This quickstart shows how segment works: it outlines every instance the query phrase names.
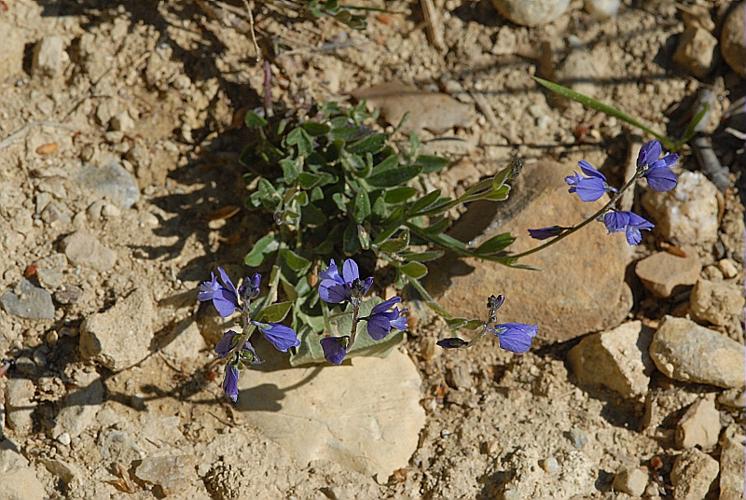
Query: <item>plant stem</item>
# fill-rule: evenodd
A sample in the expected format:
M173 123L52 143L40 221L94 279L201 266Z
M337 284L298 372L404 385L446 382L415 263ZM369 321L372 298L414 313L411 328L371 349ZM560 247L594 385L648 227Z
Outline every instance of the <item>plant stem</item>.
M357 302L353 302L353 313L351 330L350 335L350 339L348 349L348 351L353 348L356 337L357 329L357 325L359 317L360 304Z
M555 244L570 235L576 232L605 213L608 209L618 201L623 193L634 184L641 175L641 171L637 171L632 177L622 188L617 191L605 205L591 216L550 240L529 250L516 254L510 256L511 259L516 260L538 252Z

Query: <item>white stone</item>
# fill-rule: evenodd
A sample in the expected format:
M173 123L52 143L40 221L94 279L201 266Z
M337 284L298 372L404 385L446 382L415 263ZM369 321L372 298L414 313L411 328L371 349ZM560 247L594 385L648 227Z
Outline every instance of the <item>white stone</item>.
M65 50L65 42L60 36L46 36L36 44L33 52L32 69L34 75L40 75L53 77L61 74L69 61L69 57Z

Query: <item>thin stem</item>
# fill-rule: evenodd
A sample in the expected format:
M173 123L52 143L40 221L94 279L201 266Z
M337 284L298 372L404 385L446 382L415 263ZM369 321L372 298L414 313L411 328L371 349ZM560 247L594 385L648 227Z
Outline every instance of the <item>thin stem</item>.
M639 170L622 188L618 190L604 206L588 218L572 227L554 238L544 243L526 251L516 254L510 256L511 259L519 259L535 253L551 246L557 243L568 236L576 232L605 213L606 211L620 199L623 192L632 186L641 175Z
M352 302L353 308L352 327L351 325L350 339L349 344L348 351L351 350L354 345L355 340L357 331L357 325L359 317L360 306L359 301Z

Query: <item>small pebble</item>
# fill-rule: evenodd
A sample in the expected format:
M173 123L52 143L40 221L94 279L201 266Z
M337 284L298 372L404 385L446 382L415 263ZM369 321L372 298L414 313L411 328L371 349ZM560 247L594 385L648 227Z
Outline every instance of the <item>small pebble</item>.
M729 259L723 259L718 262L718 266L723 276L727 279L735 278L738 274L738 270L735 263Z
M59 338L59 335L56 330L50 330L46 335L46 342L50 345L54 345L58 342Z
M560 467L558 462L554 456L551 456L541 461L541 465L545 472L552 474L558 472Z
M577 449L581 449L588 443L588 438L585 432L578 428L574 428L569 431L568 436L573 445Z
M68 446L70 445L71 441L71 437L68 432L63 432L57 437L57 441L63 445Z

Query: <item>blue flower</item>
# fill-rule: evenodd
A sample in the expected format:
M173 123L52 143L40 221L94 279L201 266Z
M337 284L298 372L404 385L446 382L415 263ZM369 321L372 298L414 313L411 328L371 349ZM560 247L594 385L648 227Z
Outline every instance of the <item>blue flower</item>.
M282 352L287 352L290 348L299 346L300 342L295 331L291 328L279 323L262 323L255 321L251 321L252 324L258 328L265 338L268 341L278 350Z
M662 152L662 147L660 142L655 139L646 143L641 148L637 160L637 168L643 170L643 175L647 180L649 187L655 191L662 192L668 191L676 187L677 183L677 176L670 168L678 161L679 155L674 153L668 154L659 159Z
M349 336L345 336L341 337L323 337L320 342L326 359L329 362L336 365L340 365L343 361L347 354L347 349L350 338Z
M443 348L450 349L461 348L470 344L468 342L456 337L451 338L447 338L439 340L435 343L439 346Z
M489 331L497 336L502 349L516 353L524 353L528 351L531 346L532 339L537 335L538 330L538 326L534 325L519 323L505 323L498 324L493 327L489 327Z
M227 330L219 342L215 345L215 350L219 357L222 358L226 357L234 347L234 340L238 333L232 330ZM253 365L261 364L262 362L251 343L247 340L244 344L242 351L240 354L243 359Z
M604 219L604 223L609 233L625 231L627 242L631 245L638 245L642 240L641 230L652 230L655 226L649 221L638 215L627 211L612 211L605 214Z
M319 285L319 295L324 302L335 304L344 302L355 296L361 296L368 292L373 282L372 276L362 281L361 281L357 264L351 259L346 259L343 264L342 275L340 276L336 263L331 259L328 268L320 273L321 281Z
M238 292L228 276L221 266L217 268L220 278L220 280L211 272L211 280L203 282L199 285L198 301L212 301L213 305L221 317L228 317L236 311L239 307L238 298Z
M261 274L255 273L250 277L245 277L239 289L239 293L241 297L254 298L258 296L260 292Z
M573 175L565 177L565 182L570 186L569 193L577 193L580 199L585 202L590 202L595 201L602 197L606 192L616 192L616 190L608 185L606 181L606 177L585 160L582 160L578 163L583 173L589 177L583 177L573 171Z
M392 328L404 331L407 327L407 317L402 315L407 309L400 310L394 306L402 300L398 297L393 297L374 306L367 320L367 330L370 337L377 341L382 339L388 335Z
M228 364L226 368L223 384L223 389L227 397L235 404L237 400L239 391L238 388L239 372L238 367L233 364Z
M567 228L560 226L555 225L546 227L534 229L528 229L529 235L533 238L539 240L544 240L552 237L557 236L563 232Z

